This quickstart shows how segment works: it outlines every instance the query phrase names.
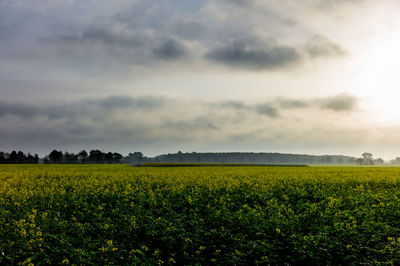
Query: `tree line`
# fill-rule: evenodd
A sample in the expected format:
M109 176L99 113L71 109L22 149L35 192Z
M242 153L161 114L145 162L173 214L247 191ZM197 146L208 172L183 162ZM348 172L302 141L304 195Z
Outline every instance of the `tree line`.
M356 162L357 164L362 165L380 165L384 164L384 160L381 158L375 159L373 158L373 154L368 152L364 152L361 156L363 157L357 159ZM393 163L393 159L391 162Z
M340 155L308 155L292 154L270 153L244 153L240 152L216 153L196 153L198 152L186 153L179 152L172 154L165 154L153 157L145 157L142 152L134 152L125 157L119 153L115 152L103 152L96 149L89 152L83 150L78 153L65 152L54 150L44 157L39 159L38 154L25 153L21 151L13 151L9 153L0 151L0 164L36 164L40 163L49 164L110 164L127 163L134 164L148 162L159 162L163 163L178 162L189 162L193 163L200 162L214 162L237 163L279 163L284 164L293 163L316 164L348 164L371 165L380 165L385 163L382 158L374 159L372 154L368 152L363 153L361 158L352 157ZM400 164L400 157L397 157L389 162L392 164Z
M13 151L10 153L0 152L0 164L36 164L40 163L49 164L112 164L121 163L123 156L119 153L113 152L103 152L99 150L91 150L89 153L84 150L76 154L68 152L53 150L47 155L42 159L39 158L38 154L32 155L30 153L26 154L20 151Z
M26 154L21 151L13 151L10 153L8 153L0 151L0 164L38 164L40 159L39 158L38 154L33 155L29 153L27 154Z
M153 157L146 157L140 152L129 153L128 157L124 157L124 162L133 164L144 163L217 163L215 162L224 163L262 164L356 164L356 158L354 157L339 155L318 155L296 154L270 153L263 152L259 153L247 152L219 152L209 153L190 152L192 153L178 151L177 153L172 153L164 154Z
M120 163L123 156L119 153L113 152L115 153L109 152L106 153L99 150L92 150L88 153L84 150L83 150L76 154L68 152L64 152L55 150L53 150L50 154L44 157L43 163L48 164L48 163L61 164L115 164Z

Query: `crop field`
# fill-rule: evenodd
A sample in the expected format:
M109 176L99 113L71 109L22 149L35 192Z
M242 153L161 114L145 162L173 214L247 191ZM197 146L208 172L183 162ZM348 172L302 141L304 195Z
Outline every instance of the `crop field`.
M234 265L303 264L318 265L325 264L400 264L400 168L384 167L255 167L135 167L124 165L0 165L0 264L28 265L65 264L81 264L194 265Z

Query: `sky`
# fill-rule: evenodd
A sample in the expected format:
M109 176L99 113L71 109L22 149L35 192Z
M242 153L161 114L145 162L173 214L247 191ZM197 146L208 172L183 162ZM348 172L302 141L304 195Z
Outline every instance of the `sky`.
M398 70L400 66L400 2L393 0L267 0L159 0L155 1L129 0L0 0L0 150L9 151L16 149L44 155L55 149L73 152L94 149L126 153L140 151L149 156L177 151L188 152L277 152L311 154L340 154L358 156L367 151L387 160L400 156L400 91Z

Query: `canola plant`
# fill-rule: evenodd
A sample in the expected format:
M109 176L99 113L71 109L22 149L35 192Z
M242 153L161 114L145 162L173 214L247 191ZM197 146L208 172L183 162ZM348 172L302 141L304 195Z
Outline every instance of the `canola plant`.
M400 264L400 168L390 167L208 167L134 167L126 165L1 165L0 170L0 264L27 265L68 264L163 265L214 265L325 264Z

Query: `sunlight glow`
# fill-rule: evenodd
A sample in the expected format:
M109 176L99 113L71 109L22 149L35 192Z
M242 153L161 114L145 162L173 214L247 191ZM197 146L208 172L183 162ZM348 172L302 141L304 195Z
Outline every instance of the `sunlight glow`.
M374 41L372 45L366 48L359 61L359 74L356 78L357 82L356 89L361 96L366 97L368 101L372 104L371 108L375 107L382 118L388 122L393 121L400 121L400 28L385 35Z

